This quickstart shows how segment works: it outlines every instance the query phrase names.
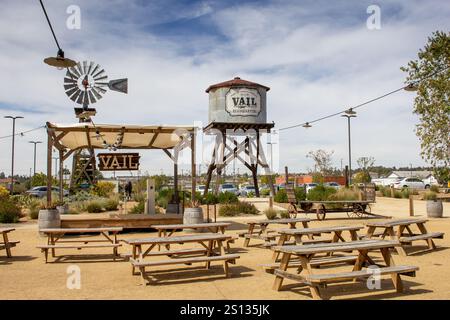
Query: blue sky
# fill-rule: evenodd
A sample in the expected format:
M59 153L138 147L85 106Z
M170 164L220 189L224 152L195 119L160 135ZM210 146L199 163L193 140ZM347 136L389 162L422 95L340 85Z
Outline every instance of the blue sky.
M204 91L209 85L238 76L272 87L268 94L268 120L275 122L277 128L307 121L341 110L402 86L405 75L398 69L416 56L418 49L424 46L427 37L435 30L449 31L450 2L446 1L269 1L154 1L120 0L105 1L45 0L45 4L61 45L67 56L79 61L91 60L101 64L106 70L110 79L129 77L129 95L110 92L95 106L99 112L94 121L101 123L160 124L191 124L195 121L207 122L208 96ZM3 0L0 15L0 71L0 111L1 115L15 114L25 116L17 123L18 132L44 125L45 121L69 123L74 122L73 103L65 96L62 86L64 72L49 67L42 62L43 58L57 53L38 1ZM353 125L353 159L363 156L374 156L377 164L395 166L423 165L418 140L413 131L418 118L411 113L414 93L401 92L359 110ZM338 117L321 122L307 130L299 128L281 132L278 147L281 168L287 165L294 171L305 171L313 165L306 155L312 149L334 150L333 162L336 167L347 160L346 122ZM16 139L16 172L27 175L32 164L32 146L27 141L46 138L42 129ZM172 170L164 155L155 151L142 152L143 169L151 174ZM381 10L381 30L369 30L366 26L367 6L377 4ZM81 8L81 30L66 29L67 7L74 4ZM10 139L0 139L0 171L10 172ZM10 134L11 122L1 116L0 137ZM38 171L44 170L45 149L43 145L38 151Z

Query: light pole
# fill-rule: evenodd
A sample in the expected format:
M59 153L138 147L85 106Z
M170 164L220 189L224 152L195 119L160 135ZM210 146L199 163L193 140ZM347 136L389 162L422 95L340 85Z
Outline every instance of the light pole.
M10 192L11 196L13 194L14 176L14 155L15 137L15 123L16 119L23 119L23 117L21 116L4 116L4 118L11 119L13 120L12 139L12 153L11 172L11 179Z
M266 143L269 145L270 145L270 177L269 175L270 183L269 182L270 190L270 196L272 196L272 198L275 194L275 191L273 187L273 180L272 182L273 176L273 145L277 143L276 142L272 142L271 140Z
M29 141L29 143L33 143L34 145L34 163L33 176L35 176L36 172L36 145L42 143L41 141Z
M57 162L59 158L57 157L52 157L53 160L55 160L55 179L58 179L58 175Z
M352 176L351 169L351 129L350 120L352 117L356 117L356 112L352 110L352 108L349 109L344 112L346 113L340 116L345 117L346 117L348 122L348 142L349 162L348 179L348 183L350 186L351 182L351 178Z

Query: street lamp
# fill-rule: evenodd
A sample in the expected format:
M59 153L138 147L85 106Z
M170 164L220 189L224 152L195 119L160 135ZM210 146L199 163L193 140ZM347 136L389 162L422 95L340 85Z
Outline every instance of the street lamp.
M35 176L36 172L36 145L43 142L39 141L29 141L29 143L33 143L34 145L34 163L33 176Z
M349 163L348 180L349 186L351 182L351 175L352 177L351 170L351 132L350 119L354 117L356 117L356 112L351 108L347 110L346 109L345 114L341 115L342 117L346 117L348 121L348 143L349 159Z
M11 119L13 120L12 139L12 154L11 173L11 178L10 193L12 196L13 192L14 176L14 155L15 137L15 123L16 119L23 119L23 117L21 116L4 116L4 118Z

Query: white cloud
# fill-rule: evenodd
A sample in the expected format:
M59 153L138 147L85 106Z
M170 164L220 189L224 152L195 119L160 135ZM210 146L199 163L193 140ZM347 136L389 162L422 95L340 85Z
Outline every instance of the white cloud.
M267 4L253 3L222 8L213 2L203 2L191 7L158 1L146 2L144 8L135 1L46 1L47 9L66 56L79 60L87 59L100 63L106 70L110 79L129 77L129 95L109 91L97 105L98 115L94 120L99 123L188 124L197 121L207 122L208 97L204 90L211 84L238 76L272 87L268 94L268 121L275 121L278 128L314 119L359 103L401 86L405 77L398 68L414 57L433 30L449 30L450 5L443 1L434 1L432 5L417 1L380 3L382 14L382 29L375 31L366 30L366 5L360 1L343 4L315 1L302 3L277 1ZM0 88L0 103L37 109L38 113L19 112L0 110L3 115L16 113L26 117L17 124L19 132L42 125L46 122L74 122L73 103L65 96L62 86L64 72L49 67L42 62L43 57L56 54L56 48L38 3L6 0L0 13ZM358 110L358 118L352 122L353 159L362 156L374 155L378 164L393 165L424 164L420 158L418 141L413 131L417 119L411 112L414 94L402 92ZM347 161L347 143L345 119L333 118L316 124L308 130L301 128L284 131L280 138L280 166L288 165L292 170L301 171L312 165L305 155L310 150L321 148L335 151L335 166L340 167L340 159ZM148 27L180 20L201 18L208 16L222 37L216 37L213 31L206 37L181 39L165 38L149 32ZM16 172L26 174L32 165L32 146L27 143L30 138L46 140L44 130L16 140ZM157 151L143 151L143 169L153 173L172 170L165 155ZM65 29L66 7L75 3L81 7L82 30ZM10 172L10 139L2 139L0 143L0 171ZM4 119L0 128L0 136L11 134L10 122ZM44 170L45 157L43 145L38 153L38 170ZM202 48L189 55L191 43ZM228 41L216 42L225 37Z

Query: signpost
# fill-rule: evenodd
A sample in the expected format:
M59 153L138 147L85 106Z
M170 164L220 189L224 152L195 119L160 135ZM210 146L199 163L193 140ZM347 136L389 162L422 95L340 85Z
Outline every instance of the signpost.
M98 160L99 170L102 171L122 171L139 170L139 160L140 158L139 153L100 153L97 155L99 162Z

